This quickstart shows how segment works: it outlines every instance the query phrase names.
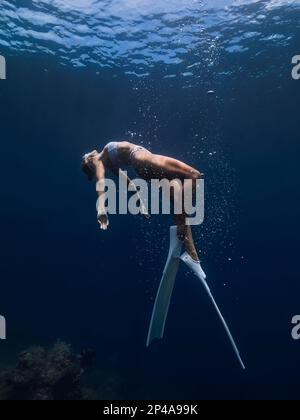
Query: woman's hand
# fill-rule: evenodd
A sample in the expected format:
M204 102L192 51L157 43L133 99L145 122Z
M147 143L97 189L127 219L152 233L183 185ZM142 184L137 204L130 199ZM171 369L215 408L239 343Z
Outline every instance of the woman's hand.
M103 230L107 230L109 225L109 221L107 215L105 214L103 214L98 216L98 222L100 226L100 229Z
M151 217L151 216L148 211L148 210L143 201L138 191L136 191L136 194L140 202L140 214L142 214L146 219L150 219Z
M150 219L151 216L150 215L146 207L140 198L141 208L141 213L146 219Z

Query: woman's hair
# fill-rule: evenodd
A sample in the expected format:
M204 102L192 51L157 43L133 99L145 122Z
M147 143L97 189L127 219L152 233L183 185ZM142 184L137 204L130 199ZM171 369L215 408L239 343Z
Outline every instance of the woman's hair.
M97 155L99 153L95 150L83 156L81 166L82 171L84 172L87 177L89 181L92 181L95 176L95 168L94 159Z

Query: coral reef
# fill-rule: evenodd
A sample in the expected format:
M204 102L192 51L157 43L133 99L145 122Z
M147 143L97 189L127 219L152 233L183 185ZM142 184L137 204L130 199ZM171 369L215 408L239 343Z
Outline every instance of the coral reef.
M18 357L17 365L14 369L3 372L0 376L0 400L74 400L97 399L95 393L91 390L85 389L82 384L82 376L86 368L90 366L95 356L93 350L85 350L79 355L74 354L70 346L62 342L57 342L52 349L48 350L42 347L33 347L21 353Z

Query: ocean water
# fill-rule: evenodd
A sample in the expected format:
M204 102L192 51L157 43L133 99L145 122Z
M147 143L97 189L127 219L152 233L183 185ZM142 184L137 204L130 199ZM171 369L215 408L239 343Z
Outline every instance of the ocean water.
M7 60L7 80L0 80L1 196L1 277L0 314L7 318L7 341L0 341L0 368L14 364L19 351L33 344L51 346L58 338L68 342L77 350L88 347L96 348L97 358L89 378L101 398L150 399L188 398L193 399L299 399L298 387L300 343L291 339L291 317L300 313L299 260L299 114L300 82L291 79L292 57L300 52L300 2L285 0L168 0L74 0L0 1L0 52ZM247 372L241 372L222 328L197 280L182 268L179 273L163 340L146 350L145 344L153 303L168 251L168 229L172 221L167 217L153 217L149 222L134 216L111 216L109 231L100 233L96 223L94 186L86 182L80 170L81 155L94 148L101 148L108 140L129 139L158 153L173 156L197 167L206 177L206 212L204 225L193 230L211 288L234 334L247 367Z

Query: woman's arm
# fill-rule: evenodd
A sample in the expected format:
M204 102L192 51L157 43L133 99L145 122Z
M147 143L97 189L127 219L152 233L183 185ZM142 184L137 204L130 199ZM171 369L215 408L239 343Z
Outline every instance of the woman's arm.
M139 192L137 189L135 184L134 183L127 175L124 171L120 169L116 169L112 167L113 168L109 168L112 172L113 174L122 179L124 179L127 184L128 187L130 187L130 191L136 194L138 197L140 201L141 207L141 214L143 214L148 220L150 217L150 215L143 201L140 196Z
M96 189L98 197L96 205L97 215L98 222L102 230L107 230L109 223L107 213L105 207L105 167L102 161L100 160L97 165L96 172Z
M112 172L117 176L118 176L126 182L127 182L127 186L130 187L130 191L137 195L140 201L141 210L141 214L145 216L147 219L150 218L150 214L149 214L147 209L134 183L127 175L123 170L119 169L120 170L112 169Z

